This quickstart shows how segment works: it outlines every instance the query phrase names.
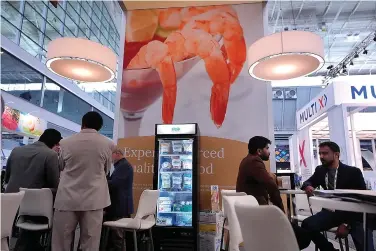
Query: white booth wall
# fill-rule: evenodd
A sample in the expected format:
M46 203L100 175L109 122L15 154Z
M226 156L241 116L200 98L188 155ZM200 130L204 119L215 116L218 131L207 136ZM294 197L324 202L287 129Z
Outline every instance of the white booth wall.
M318 156L314 157L312 144L314 141L317 146L318 141L312 137L312 126L324 119L328 120L328 135L330 140L335 142L341 147L341 156L340 160L345 164L354 165L362 169L362 152L360 146L360 139L356 132L360 125L367 124L371 133L375 132L376 139L376 112L375 115L375 124L369 118L365 120L359 115L356 112L368 107L376 106L376 88L374 84L376 81L376 76L346 76L335 79L313 99L297 112L297 133L290 138L290 151L292 158L291 168L300 168L296 172L301 174L304 181L311 172L313 172L318 162ZM372 165L373 171L364 173L365 179L371 179L376 178L375 168L376 154L373 150L372 154L374 158L370 165ZM307 171L303 158L307 165L310 165ZM348 112L349 108L354 108L352 112ZM310 142L310 144L305 143L303 150L303 142ZM373 139L373 145L375 144Z

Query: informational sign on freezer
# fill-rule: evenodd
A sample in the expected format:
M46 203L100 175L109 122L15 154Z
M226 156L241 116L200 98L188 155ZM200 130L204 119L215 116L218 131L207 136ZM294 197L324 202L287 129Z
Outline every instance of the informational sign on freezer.
M142 189L151 186L155 143L152 139L156 133L155 124L164 124L156 134L177 134L192 132L187 123L197 123L200 131L199 144L199 161L200 181L200 209L210 209L210 185L219 185L219 189L235 189L239 165L242 160L248 153L248 142L250 138L257 135L273 139L272 89L270 84L255 79L249 76L246 61L247 48L254 42L265 35L264 18L264 5L260 3L248 4L160 9L133 10L126 13L127 17L122 78L122 83L118 87L119 96L117 107L117 117L114 124L118 126L117 131L119 145L125 147L128 154L128 159L135 168L135 203ZM267 166L275 170L275 159L273 154ZM207 27L222 27L217 30L211 30ZM224 36L230 32L232 36Z
M157 129L156 134L158 135L181 134L196 134L196 128L195 124L176 124L172 125L168 124L163 124L165 125L157 125Z

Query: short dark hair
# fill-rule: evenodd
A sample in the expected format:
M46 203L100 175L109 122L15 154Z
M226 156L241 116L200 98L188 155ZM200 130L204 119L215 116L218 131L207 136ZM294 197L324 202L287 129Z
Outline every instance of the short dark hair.
M98 131L102 128L103 124L103 119L101 115L98 112L93 111L86 113L82 118L82 127L84 127L90 129L94 129Z
M248 145L248 149L250 154L254 154L256 153L258 149L262 149L264 148L269 144L271 144L271 141L267 138L260 136L255 136L250 139Z
M336 152L340 153L340 147L335 142L329 141L325 141L327 142L323 142L319 144L319 148L327 146L328 147L334 152Z
M54 129L46 129L40 137L38 141L42 142L48 146L48 147L52 149L53 147L59 143L62 138L61 133L58 131Z

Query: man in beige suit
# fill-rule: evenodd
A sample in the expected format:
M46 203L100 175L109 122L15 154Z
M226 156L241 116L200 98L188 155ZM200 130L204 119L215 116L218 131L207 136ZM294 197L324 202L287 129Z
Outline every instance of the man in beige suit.
M104 136L98 133L103 124L103 120L100 114L96 112L89 112L82 117L82 130L77 134L61 141L60 161L62 168L61 178L59 184L54 207L55 211L53 224L52 243L52 251L70 251L73 235L78 223L80 226L80 241L82 251L95 251L99 250L100 239L103 215L103 209L111 204L109 194L106 176L111 167L112 155L112 151L115 147L114 143Z

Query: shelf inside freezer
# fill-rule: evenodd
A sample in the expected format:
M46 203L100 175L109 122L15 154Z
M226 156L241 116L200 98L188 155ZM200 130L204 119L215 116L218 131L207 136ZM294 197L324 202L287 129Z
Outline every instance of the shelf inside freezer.
M160 173L158 190L162 191L175 192L179 192L183 191L190 192L192 191L192 174L190 173L172 172L169 172L165 173Z
M185 154L190 155L192 154L193 140L191 139L175 139L173 140L169 139L159 139L159 152L160 156L167 155L176 155Z
M157 217L157 226L179 226L192 227L192 204L193 196L192 192L193 166L193 139L158 139L159 144L158 157L158 180L157 187L160 192L160 196L158 200Z
M161 192L158 202L157 215L157 225L162 226L192 226L192 193L181 193L165 192Z

